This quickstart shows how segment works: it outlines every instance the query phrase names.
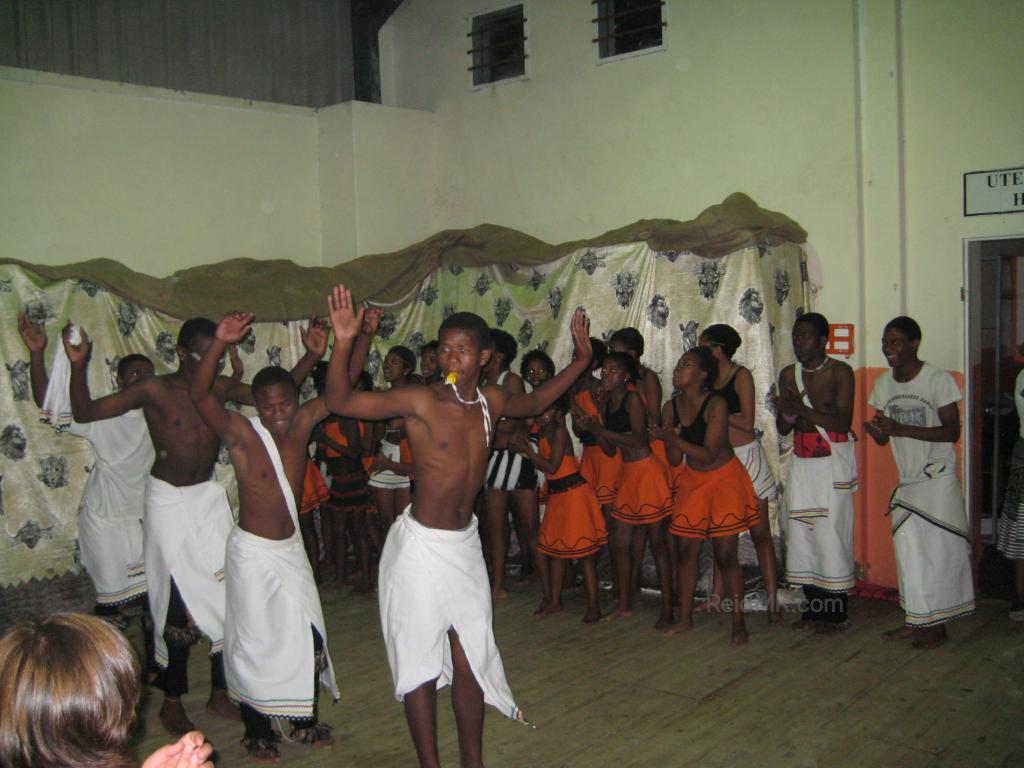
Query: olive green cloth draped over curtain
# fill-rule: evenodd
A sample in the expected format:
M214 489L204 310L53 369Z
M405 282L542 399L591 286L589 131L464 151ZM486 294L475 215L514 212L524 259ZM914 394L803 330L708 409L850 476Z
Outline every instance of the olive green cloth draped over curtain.
M736 359L753 371L758 401L757 423L767 447L779 444L765 401L780 367L793 359L788 337L793 321L809 304L801 246L807 234L786 216L761 210L747 197L736 193L688 223L648 219L586 241L551 246L514 230L488 225L460 231L446 231L397 253L365 257L334 268L303 268L286 261L238 260L190 269L162 279L135 273L114 261L99 260L61 267L38 266L0 259L0 306L6 321L0 329L0 349L8 371L0 395L0 587L62 574L76 568L78 502L93 459L87 442L41 423L28 389L27 354L16 330L15 315L19 310L44 323L49 337L48 369L61 326L70 318L82 323L95 341L89 381L95 397L110 392L117 357L136 351L150 355L161 374L176 368L174 343L181 320L198 314L215 320L235 308L257 313L253 335L240 346L247 381L265 364L291 365L302 353L298 330L305 316L325 313L327 291L339 280L351 286L357 299L371 301L385 310L368 366L375 377L388 347L400 343L415 349L436 336L439 323L452 311L471 310L517 337L521 351L544 347L561 368L572 353L567 324L575 306L586 307L596 337L628 325L639 328L648 342L643 361L659 373L667 396L676 359L711 322L731 323L745 339ZM216 474L234 500L233 478L223 450ZM779 451L768 449L769 460L778 468ZM312 394L307 381L302 396Z

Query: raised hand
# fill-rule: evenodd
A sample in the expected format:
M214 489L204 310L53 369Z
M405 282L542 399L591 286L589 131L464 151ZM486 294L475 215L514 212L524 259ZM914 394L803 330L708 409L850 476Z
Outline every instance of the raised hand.
M328 297L329 317L336 341L351 340L358 336L363 324L365 310L361 308L357 310L353 302L351 293L344 285L339 283Z
M315 315L311 315L306 328L300 327L300 333L302 344L309 352L321 357L326 353L328 341L328 329L326 324L322 319Z
M225 316L218 325L216 331L216 338L229 344L235 344L241 341L248 335L253 317L253 313L232 312Z
M581 306L575 310L570 323L570 327L574 346L574 359L581 360L589 364L593 356L593 352L589 336L590 330L590 323L589 318Z
M364 311L363 321L361 329L362 334L373 337L376 334L383 311L380 307L366 307Z
M594 415L584 414L575 420L576 428L580 431L591 433L597 432L601 425L599 418Z
M42 324L33 323L23 311L17 315L19 333L29 351L34 354L42 353L45 349L47 345L47 337Z
M77 345L72 343L70 339L73 324L69 321L62 331L62 341L69 360L73 365L84 365L88 360L91 353L92 343L84 328L79 327L81 337L80 341Z

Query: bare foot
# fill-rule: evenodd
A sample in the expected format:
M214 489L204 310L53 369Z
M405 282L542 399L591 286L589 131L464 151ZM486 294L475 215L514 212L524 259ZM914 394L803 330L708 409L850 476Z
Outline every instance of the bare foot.
M773 611L769 611L767 616L769 625L772 626L782 626L784 623L784 618L781 613L777 610Z
M213 688L205 707L207 713L215 716L234 721L241 722L241 715L237 706L230 701L225 690L218 688Z
M535 610L533 615L542 615L546 613L546 610L549 605L549 602L547 598L543 598Z
M742 623L733 626L731 641L730 641L732 645L744 645L748 644L749 640L748 632L744 623Z
M507 590L503 588L501 589L494 588L496 589L492 589L492 600L503 600L507 599L508 595Z
M586 624L590 624L595 623L601 620L602 616L599 608L593 607L595 608L588 608L584 615L582 622Z
M608 622L620 619L632 618L636 613L631 609L617 608L601 617L600 622Z
M542 615L550 615L559 613L563 611L563 607L560 603L556 604L553 603L548 605L544 606L539 610Z
M673 625L673 615L670 609L667 613L663 611L660 616L654 627L655 630L660 632L662 630Z
M809 619L800 619L795 621L791 625L792 629L800 631L801 630L811 630L816 628L817 622Z
M930 650L938 647L944 644L948 641L948 635L944 625L940 625L936 627L921 628L918 632L918 636L913 640L911 644L915 649Z
M180 736L196 729L194 725L187 716L180 699L165 698L159 713L160 722L169 733L176 736Z
M883 639L893 641L908 639L913 638L917 632L915 628L905 625L898 628L885 631L881 636Z
M663 636L671 636L684 633L693 629L693 624L691 620L686 621L680 620L680 621L669 625L659 630L659 633Z

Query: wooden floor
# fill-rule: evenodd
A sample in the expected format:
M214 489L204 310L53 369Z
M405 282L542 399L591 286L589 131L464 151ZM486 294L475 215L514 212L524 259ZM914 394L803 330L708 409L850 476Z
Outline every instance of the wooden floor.
M491 768L541 766L858 766L910 768L1024 766L1024 625L1006 619L1007 602L984 601L976 615L951 624L951 642L935 651L916 651L907 643L883 642L879 633L901 623L896 604L853 598L850 630L829 638L766 626L763 613L748 616L751 644L740 649L729 646L727 616L700 617L694 632L668 639L652 632L657 606L646 596L635 619L592 626L581 625L582 596L569 594L566 613L541 619L531 615L536 598L533 586L519 586L495 611L495 630L512 690L535 730L507 720L488 708L484 757ZM401 706L393 698L374 597L352 595L346 590L323 590L323 606L343 700L322 705L321 718L334 726L337 743L331 752L284 744L282 765L387 767L416 765ZM217 749L220 767L249 764L240 744L241 725L211 718L202 710L210 673L205 654L194 652L190 671L193 691L185 700L191 717ZM167 741L156 717L161 695L150 690L143 701L139 756ZM456 734L446 691L439 692L439 738L444 765L458 766Z

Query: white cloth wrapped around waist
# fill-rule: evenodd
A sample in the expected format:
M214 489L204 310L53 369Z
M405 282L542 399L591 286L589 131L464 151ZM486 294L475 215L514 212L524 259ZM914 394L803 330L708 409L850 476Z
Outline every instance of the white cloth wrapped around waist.
M925 466L920 477L901 477L900 483L891 494L889 505L889 512L892 516L894 532L912 514L919 515L925 520L965 539L969 539L969 529L961 487L955 467L947 464L938 463Z
M453 671L448 629L456 631L473 673L483 692L485 702L510 718L524 720L511 694L493 634L491 594L475 517L471 517L469 525L461 530L442 530L422 525L413 517L410 505L390 529L380 561L379 592L381 622L397 700L428 681L436 679L438 688L450 684Z
M96 515L84 505L80 510L78 520L78 534L81 563L87 571L96 593L96 603L102 605L119 605L129 602L146 593L146 580L143 547L143 533L141 520L110 521Z
M311 628L315 627L324 642L324 665L319 679L337 701L340 696L327 646L327 635L321 604L301 537L297 530L286 540L270 540L245 531L236 526L229 535L227 550L225 668L230 698L248 704L258 711L269 716L295 718L312 716L317 695L315 676L316 662Z
M220 652L223 643L224 629L225 594L223 580L227 538L233 526L233 517L224 487L212 481L179 488L150 475L147 480L144 525L144 547L148 594L155 630L156 658L161 665L167 664L167 649L163 636L170 597L170 582L172 577L190 614L198 627L211 641L211 652Z

